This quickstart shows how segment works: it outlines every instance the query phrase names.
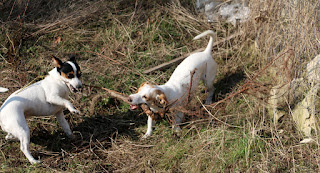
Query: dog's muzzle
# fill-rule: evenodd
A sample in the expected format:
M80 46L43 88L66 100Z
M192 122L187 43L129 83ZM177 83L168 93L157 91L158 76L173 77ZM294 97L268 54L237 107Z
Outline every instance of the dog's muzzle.
M138 105L130 104L130 110L136 110L138 107ZM129 96L127 101L130 103L134 100Z
M135 110L139 107L137 105L130 105L130 110Z
M71 92L74 93L78 92L79 90L82 86L81 85L77 85L76 88L71 85L70 83L66 83L66 84Z

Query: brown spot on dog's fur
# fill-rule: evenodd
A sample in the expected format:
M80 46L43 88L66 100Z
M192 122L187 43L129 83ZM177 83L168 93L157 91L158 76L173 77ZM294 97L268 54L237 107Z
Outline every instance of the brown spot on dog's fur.
M68 78L68 75L66 73L62 72L61 71L61 76L65 77L63 78Z
M147 101L151 100L150 99L148 96L144 95L141 97L143 98Z
M151 102L151 104L155 105L161 108L162 106L162 108L166 106L168 103L167 99L165 95L161 90L158 89L156 90L152 93L150 93L149 97L145 96L146 101Z
M157 95L156 97L159 102L161 105L165 105L168 104L167 98L166 97L164 93L160 90L157 90L155 91Z
M55 67L60 68L61 68L62 62L62 61L54 56L52 56L52 60Z
M154 86L148 82L145 82L141 84L136 93L137 93L146 85L148 85L152 88L154 88Z
M61 72L61 76L62 76L68 79L72 79L74 76L74 71L72 71L67 73ZM71 78L70 76L71 74Z

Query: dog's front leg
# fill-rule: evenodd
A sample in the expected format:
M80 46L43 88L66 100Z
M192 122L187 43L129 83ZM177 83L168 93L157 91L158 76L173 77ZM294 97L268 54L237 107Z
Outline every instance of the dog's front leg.
M75 113L79 114L80 112L76 109L74 107L71 102L61 97L57 96L49 96L51 97L47 97L47 102L51 103L52 104L63 106L68 109L71 113Z
M148 116L147 125L147 131L143 137L142 136L143 139L147 138L152 135L153 130L152 127L153 129L153 124L156 122L152 120L151 116Z
M60 111L55 115L58 121L65 133L70 139L74 139L75 137L71 130L69 125L65 118L65 114L64 116L63 111Z

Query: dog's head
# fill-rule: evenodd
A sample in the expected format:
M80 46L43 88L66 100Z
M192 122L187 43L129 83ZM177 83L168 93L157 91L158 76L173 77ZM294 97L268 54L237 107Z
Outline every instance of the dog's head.
M164 93L160 90L156 88L152 85L148 83L144 83L138 89L136 94L131 94L128 98L128 100L130 104L130 109L132 110L137 109L138 105L142 104L144 103L148 105L153 112L158 112L163 110L168 104L167 98Z
M69 60L65 62L63 62L59 59L53 56L52 57L53 63L61 77L60 78L68 87L71 92L77 92L82 86L82 82L80 81L81 73L79 65L76 63L75 58L74 56L71 56Z

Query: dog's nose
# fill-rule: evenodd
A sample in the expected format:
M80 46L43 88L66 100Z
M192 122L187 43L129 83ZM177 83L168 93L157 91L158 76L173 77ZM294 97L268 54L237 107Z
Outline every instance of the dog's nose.
M82 85L77 85L76 88L78 89L82 88Z
M130 97L128 97L128 102L132 102L132 98Z

